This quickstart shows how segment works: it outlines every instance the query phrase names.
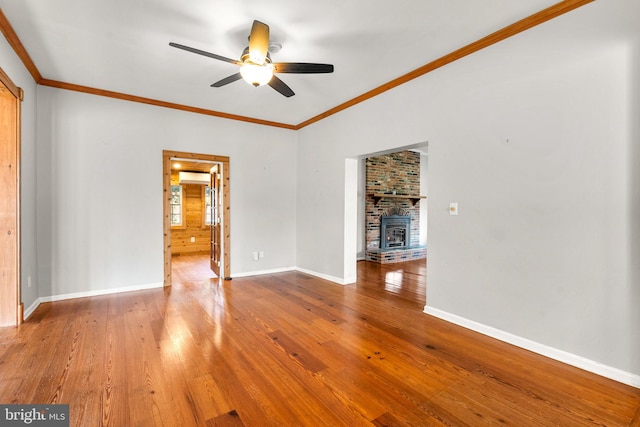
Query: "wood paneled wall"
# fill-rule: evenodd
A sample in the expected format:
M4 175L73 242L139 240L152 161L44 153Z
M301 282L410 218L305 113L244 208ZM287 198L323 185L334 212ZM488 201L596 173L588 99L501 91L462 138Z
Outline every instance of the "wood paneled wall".
M208 253L210 249L210 230L208 226L203 226L204 222L204 185L186 184L181 187L183 187L183 228L172 227L171 232L171 239L172 255L203 253ZM171 185L179 185L178 172L172 172L171 177ZM191 242L191 237L195 237L195 242Z

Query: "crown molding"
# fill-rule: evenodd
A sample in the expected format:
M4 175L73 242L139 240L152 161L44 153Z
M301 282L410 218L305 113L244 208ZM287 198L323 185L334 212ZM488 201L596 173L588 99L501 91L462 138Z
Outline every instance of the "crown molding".
M250 117L237 115L174 103L143 97L112 91L53 80L43 78L38 84L45 86L79 92L134 102L162 107L227 119L268 126L283 128L291 130L295 130L295 126L283 123L264 120Z
M42 76L18 37L13 28L1 9L0 10L0 32L2 32L9 44L21 60L29 72L36 83L38 83L42 80Z
M375 88L296 125L270 121L168 102L132 95L68 83L43 78L16 34L6 17L0 8L0 30L33 77L36 83L41 85L146 104L250 123L287 129L296 131L379 95L401 85L490 46L592 2L596 0L564 0L525 18L435 60L408 73Z
M511 37L596 0L565 0L503 28L493 33L441 57L404 75L384 84L297 125L296 130L300 129L376 96L444 66Z

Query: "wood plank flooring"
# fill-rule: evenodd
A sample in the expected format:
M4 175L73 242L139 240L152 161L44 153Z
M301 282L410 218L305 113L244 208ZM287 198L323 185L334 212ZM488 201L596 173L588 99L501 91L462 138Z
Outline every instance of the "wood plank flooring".
M42 304L25 323L17 328L0 328L0 403L70 403L71 426L467 426L490 425L533 426L640 426L640 390L611 381L461 328L422 313L425 299L424 285L426 264L422 261L382 266L362 261L358 264L358 284L343 287L295 271L222 281L208 274L206 257L178 257L174 260L173 287Z

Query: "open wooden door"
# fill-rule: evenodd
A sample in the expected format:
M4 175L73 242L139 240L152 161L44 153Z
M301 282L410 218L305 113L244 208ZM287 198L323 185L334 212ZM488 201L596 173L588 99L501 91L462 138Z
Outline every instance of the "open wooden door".
M223 265L222 254L223 254L222 245L222 235L221 231L222 227L221 220L221 176L220 165L216 165L211 168L210 175L211 201L210 210L211 208L211 221L210 232L211 236L210 259L210 267L217 277L221 278L221 265Z

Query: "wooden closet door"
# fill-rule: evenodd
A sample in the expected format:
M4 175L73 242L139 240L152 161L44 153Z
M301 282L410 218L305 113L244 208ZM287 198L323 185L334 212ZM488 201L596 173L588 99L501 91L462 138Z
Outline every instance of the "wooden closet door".
M2 192L0 199L0 326L6 326L17 325L21 320L19 286L19 124L19 116L20 100L18 96L19 91L16 87L11 88L6 85L4 77L0 82L0 188Z

